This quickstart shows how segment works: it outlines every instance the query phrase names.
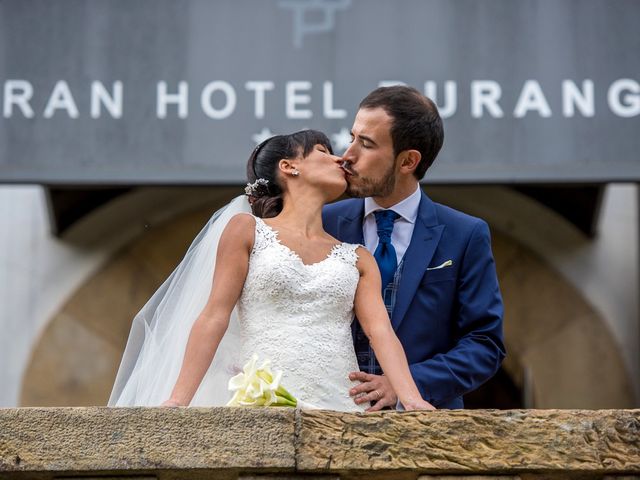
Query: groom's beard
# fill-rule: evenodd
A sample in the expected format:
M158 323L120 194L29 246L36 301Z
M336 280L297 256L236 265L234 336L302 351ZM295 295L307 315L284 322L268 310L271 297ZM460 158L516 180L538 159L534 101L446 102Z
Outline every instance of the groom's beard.
M347 176L347 187L346 194L351 197L357 198L372 197L384 197L389 195L393 192L395 185L395 162L390 167L388 171L384 173L381 177L376 178L361 176L356 172L351 176Z

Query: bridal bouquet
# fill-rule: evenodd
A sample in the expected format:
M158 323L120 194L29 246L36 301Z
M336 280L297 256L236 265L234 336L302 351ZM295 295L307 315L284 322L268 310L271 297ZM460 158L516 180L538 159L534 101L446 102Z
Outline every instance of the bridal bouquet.
M233 377L229 380L228 389L235 392L232 398L227 404L227 406L279 406L296 407L298 403L297 399L290 394L280 383L282 376L282 371L271 372L270 361L266 360L257 368L258 357L255 353L247 364L243 368L243 372Z

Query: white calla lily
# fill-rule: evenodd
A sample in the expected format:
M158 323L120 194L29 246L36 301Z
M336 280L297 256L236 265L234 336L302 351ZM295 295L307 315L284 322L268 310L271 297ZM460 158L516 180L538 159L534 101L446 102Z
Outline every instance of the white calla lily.
M227 406L290 406L295 407L298 401L280 384L282 377L282 371L271 372L271 362L267 359L258 367L258 356L254 353L251 358L243 367L243 372L231 378L228 383L228 389L235 392L232 398L227 404Z

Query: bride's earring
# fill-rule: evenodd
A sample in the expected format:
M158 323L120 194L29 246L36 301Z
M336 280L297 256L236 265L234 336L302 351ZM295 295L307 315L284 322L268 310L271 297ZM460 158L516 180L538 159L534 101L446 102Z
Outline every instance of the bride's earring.
M294 176L299 176L300 174L300 173L297 169L293 169L295 170L292 170L291 174Z

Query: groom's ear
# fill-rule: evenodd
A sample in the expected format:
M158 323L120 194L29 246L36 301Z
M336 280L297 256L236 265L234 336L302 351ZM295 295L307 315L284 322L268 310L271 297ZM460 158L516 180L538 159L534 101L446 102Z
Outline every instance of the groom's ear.
M419 164L421 159L421 154L419 151L411 149L412 150L405 150L399 153L398 157L399 157L400 172L411 174L413 173Z

